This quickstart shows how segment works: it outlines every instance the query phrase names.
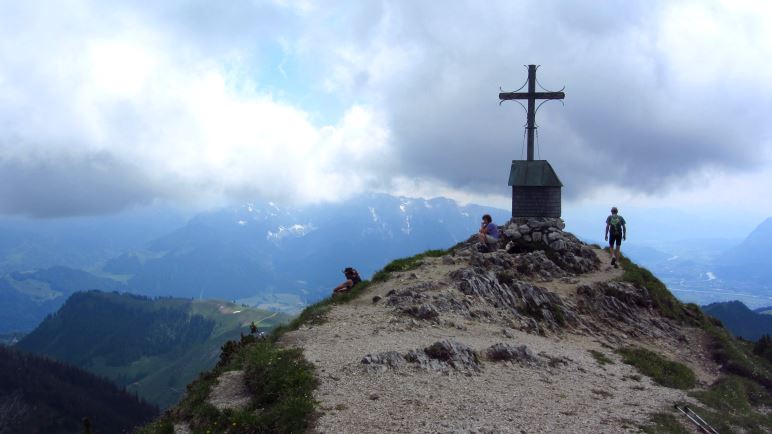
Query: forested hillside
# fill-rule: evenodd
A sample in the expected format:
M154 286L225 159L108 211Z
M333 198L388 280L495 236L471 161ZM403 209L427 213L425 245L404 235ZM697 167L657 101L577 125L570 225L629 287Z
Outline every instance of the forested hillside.
M158 409L117 387L109 381L69 365L0 345L0 433L83 433L83 419L87 418L94 432L102 434L123 433L135 426L143 424L157 415Z
M772 315L767 315L754 312L742 303L738 301L715 303L702 307L703 311L709 315L722 321L725 327L735 335L748 340L756 341L761 338L764 334L772 335Z
M253 322L261 329L268 329L288 318L284 315L220 301L171 298L154 299L138 295L89 291L73 294L57 313L51 315L36 329L21 340L17 345L21 349L46 355L106 377L156 404L165 407L177 401L185 386L202 371L211 368L215 362L221 345L247 331Z

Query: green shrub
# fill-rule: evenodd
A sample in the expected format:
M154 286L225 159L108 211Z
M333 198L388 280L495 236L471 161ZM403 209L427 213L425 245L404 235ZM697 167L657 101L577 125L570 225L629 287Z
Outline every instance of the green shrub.
M688 434L691 432L685 428L673 414L667 413L655 413L651 415L651 420L652 424L641 427L645 433L654 434Z
M698 410L701 416L720 432L735 432L740 428L744 431L754 433L766 432L762 427L772 427L772 414L764 414L763 409L772 407L772 397L767 389L748 379L733 375L729 375L718 379L708 390L691 392L690 394L707 407Z
M312 365L304 359L300 349L281 349L269 340L256 339L252 336L244 336L241 341L230 343L230 357L221 359L217 367L211 371L200 375L199 379L189 385L187 395L168 416L136 432L141 434L160 433L166 434L172 420L186 420L195 432L226 432L230 434L267 433L300 433L306 430L315 413L315 403L313 399L313 392L317 384ZM212 388L221 374L228 370L244 369L246 385L252 396L252 400L246 408L239 410L227 409L222 412L206 401Z
M739 340L733 337L726 329L707 323L703 328L711 338L711 350L713 359L720 364L725 372L738 375L752 380L772 390L772 365L765 359L753 353L754 347L751 343Z
M655 307L663 316L680 321L687 321L693 318L691 314L700 316L701 312L698 308L697 313L691 312L686 310L681 302L677 300L662 282L658 279L648 270L635 264L624 256L621 256L619 262L624 270L622 280L631 283L636 286L646 288L652 299Z
M659 355L651 351L641 348L628 347L619 349L616 351L623 356L623 362L636 367L639 372L652 378L656 383L666 387L682 389L692 389L696 384L696 377L692 370L681 363L670 361Z
M753 353L762 358L766 360L767 362L772 363L772 338L769 334L765 334L754 344Z
M614 364L614 362L604 354L596 350L589 350L590 354L594 357L598 364L602 366L608 364Z

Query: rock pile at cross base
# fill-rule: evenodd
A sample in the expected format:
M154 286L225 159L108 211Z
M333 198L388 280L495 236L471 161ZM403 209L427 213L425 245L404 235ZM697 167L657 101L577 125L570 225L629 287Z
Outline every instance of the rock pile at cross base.
M683 391L661 387L623 363L613 349L630 344L650 348L692 368L704 385L715 378L718 367L708 360L699 332L659 316L646 289L621 281L622 271L611 267L608 253L595 246L588 246L566 231L561 219L520 219L503 226L497 251L479 253L474 236L441 258L426 258L416 269L392 274L388 280L371 285L363 295L349 304L334 305L323 324L305 326L282 337L281 345L301 347L307 359L315 365L320 384L315 396L322 410L312 432L631 432L653 412L661 411L677 401L692 402ZM591 352L604 354L613 363L601 364Z

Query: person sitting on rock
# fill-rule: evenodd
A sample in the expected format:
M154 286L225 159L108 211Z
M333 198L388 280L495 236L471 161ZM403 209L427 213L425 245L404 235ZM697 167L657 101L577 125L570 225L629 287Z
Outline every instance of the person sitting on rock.
M488 214L482 215L482 221L480 230L478 235L480 243L490 249L490 245L493 245L495 247L498 242L500 236L498 226L492 222L492 217Z
M605 240L609 241L609 245L611 257L611 265L616 268L618 267L617 262L619 258L621 241L626 239L626 223L624 218L618 214L618 209L615 207L611 207L611 214L606 218Z
M346 277L346 281L337 286L333 291L333 295L350 291L357 283L361 282L361 279L357 270L351 267L348 267L343 270L343 272Z

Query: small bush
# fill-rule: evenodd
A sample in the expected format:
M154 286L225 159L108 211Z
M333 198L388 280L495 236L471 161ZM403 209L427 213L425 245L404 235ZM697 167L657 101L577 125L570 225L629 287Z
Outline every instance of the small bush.
M315 412L313 392L317 384L312 365L304 359L300 349L281 349L269 340L256 339L250 335L242 337L241 341L233 341L226 344L230 349L228 359L222 358L215 369L202 375L188 386L188 394L168 416L136 432L142 434L159 433L166 434L173 420L186 420L196 432L226 432L230 434L267 433L292 433L305 432ZM219 410L206 401L219 376L224 372L236 369L244 369L246 386L253 396L250 404L243 410Z
M738 431L737 426L748 433L765 432L762 427L772 427L772 414L764 414L764 409L772 406L772 398L769 391L750 380L734 375L729 375L718 380L707 390L689 393L707 407L700 410L700 415L720 432L733 432Z
M685 309L682 303L677 300L662 282L658 279L648 270L635 264L624 256L621 256L619 262L624 271L622 280L647 289L654 303L655 307L663 316L684 322L688 322L701 321L702 314L698 307L696 312L689 311Z
M654 434L688 434L692 431L687 430L678 420L674 415L667 413L655 413L651 415L651 420L652 424L641 427L645 433Z
M696 383L696 377L692 370L681 363L670 361L655 353L646 349L629 347L617 350L617 352L623 356L623 362L636 367L639 372L652 378L656 383L666 387L682 389L690 389L694 387Z
M590 354L594 357L598 364L602 366L608 364L614 364L614 362L604 354L596 350L589 350Z
M753 351L754 354L766 360L767 362L772 363L772 338L769 334L765 334L758 340L754 346Z

